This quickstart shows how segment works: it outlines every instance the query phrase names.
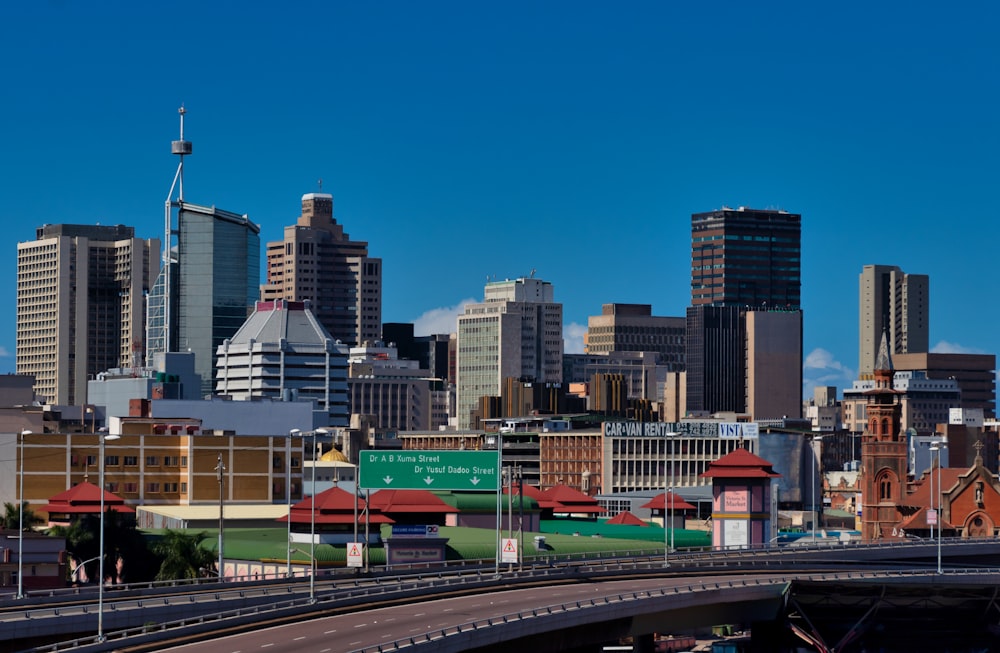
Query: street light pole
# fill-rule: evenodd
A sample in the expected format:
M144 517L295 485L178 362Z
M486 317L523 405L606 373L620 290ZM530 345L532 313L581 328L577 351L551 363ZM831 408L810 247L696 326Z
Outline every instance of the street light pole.
M943 493L941 473L941 466L942 462L941 453L946 446L944 442L935 440L930 448L931 452L936 452L938 460L938 503L937 526L938 533L937 542L937 574L943 574L942 563L941 539L943 512ZM932 493L931 500L932 507L934 502L933 489L933 466L931 472Z
M289 431L288 437L286 443L286 485L287 523L287 535L286 540L287 558L286 577L290 578L292 574L291 569L291 500L291 444L292 438L299 436L302 430L296 428Z
M671 501L669 516L669 520L671 528L669 538L667 530L668 522L668 508L667 503L674 482L673 473L673 462L671 459L673 452L673 446L668 447L668 443L672 443L672 438L679 434L675 432L668 432L664 434L664 448L665 464L670 465L670 472L668 477L665 473L665 480L669 479L664 491L664 567L669 566L669 552L673 545L673 530L672 526L673 516L673 501ZM668 457L668 448L671 455Z
M22 430L19 435L19 486L18 501L19 513L18 526L19 530L18 543L18 587L16 597L19 600L24 598L23 587L23 551L24 529L23 523L24 489L24 439L25 435L32 434L31 430Z
M317 570L317 564L315 556L315 541L316 537L315 532L316 504L316 479L318 456L317 458L316 438L317 434L327 435L330 432L325 429L315 429L312 433L312 458L313 462L312 471L311 489L310 534L310 544L311 566L309 598L309 603L315 603L315 577Z
M216 468L219 486L219 524L218 547L218 577L221 581L224 576L224 502L225 476L224 478L225 467L221 451L218 455L218 460Z
M98 623L97 642L105 642L103 627L103 606L105 549L104 545L105 517L105 447L106 441L112 441L121 438L116 434L100 434L99 439L99 483L100 509L99 530L99 568L98 617Z
M822 436L815 436L812 438L813 446L813 456L816 464L812 474L812 506L813 510L812 529L812 544L816 545L817 533L816 524L819 519L820 514L816 507L816 478L821 472L822 468L821 457L816 454L816 443L822 443Z

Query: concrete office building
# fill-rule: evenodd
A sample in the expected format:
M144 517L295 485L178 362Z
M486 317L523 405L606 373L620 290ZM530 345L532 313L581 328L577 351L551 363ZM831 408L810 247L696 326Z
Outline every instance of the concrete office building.
M897 396L896 401L899 411L899 420L903 431L913 430L916 435L932 435L940 424L947 423L951 409L960 407L961 393L958 383L953 379L931 379L922 371L896 371L891 375L891 389ZM867 377L854 382L851 389L844 389L842 405L845 429L855 432L863 432L871 419L867 412L870 397L878 388L875 378Z
M313 313L334 338L352 346L379 339L381 333L382 260L368 256L368 242L353 241L333 217L333 195L321 193L309 193L301 197L301 213L296 224L285 227L283 241L268 242L266 251L267 261L266 282L260 289L260 298L265 301L281 299L299 302L310 300Z
M684 317L673 317L653 316L649 304L626 304L610 303L602 305L602 315L588 316L588 330L584 337L584 351L588 354L604 354L614 352L657 352L658 362L670 371L682 371L684 367L686 325Z
M928 379L955 379L961 391L960 407L968 409L982 409L985 418L996 417L996 354L922 353L910 353L893 355L894 369L902 371L924 371ZM967 466L971 466L971 457Z
M431 406L433 392L441 383L431 378L431 371L420 368L418 361L399 359L397 349L379 341L369 344L350 348L348 385L350 410L351 414L370 415L377 430L385 432L433 429L447 424L447 417L443 423L434 424Z
M145 295L152 285L158 270L159 240L135 238L132 226L44 225L36 230L36 240L18 243L17 256L16 373L35 376L35 392L45 401L53 404L80 405L87 402L87 380L110 368L141 366L145 327Z
M758 210L743 207L692 214L692 295L686 318L686 414L707 415L722 412L750 413L755 420L800 416L801 408L802 314L800 308L800 256L801 216L779 210ZM770 397L765 387L780 381L783 386Z
M922 353L929 351L929 277L925 275L906 274L899 267L879 265L865 265L859 277L859 378L872 374L882 334L887 334L890 355Z
M308 303L277 300L257 302L255 311L231 337L224 340L218 348L216 394L240 400L263 396L290 401L311 399L326 418L324 425L346 427L349 423L347 376L347 360L349 348L336 342L312 313Z
M562 305L555 302L552 283L531 277L487 283L484 302L467 305L457 321L457 424L459 429L470 428L471 414L484 396L500 397L504 378L529 380L534 383L561 384L563 347L562 332Z
M563 382L590 384L595 375L621 374L627 383L627 398L657 400L661 396L664 382L671 370L665 365L656 364L660 354L650 351L639 352L625 351L615 351L602 354L563 354Z

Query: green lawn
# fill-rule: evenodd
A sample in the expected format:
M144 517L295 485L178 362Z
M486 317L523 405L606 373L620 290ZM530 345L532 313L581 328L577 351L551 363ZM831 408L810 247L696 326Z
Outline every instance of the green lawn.
M590 553L653 553L663 550L664 530L656 525L647 527L608 525L602 521L549 520L541 523L541 533L523 533L523 555L525 559L550 555L568 555ZM225 556L230 559L283 561L287 559L287 530L283 527L260 529L227 528L224 532ZM440 527L440 536L448 539L448 560L494 560L496 551L496 531L492 529L457 527ZM674 545L678 548L700 548L710 546L710 534L702 531L678 530L674 534ZM344 546L318 545L315 550L319 566L343 566L346 562L346 551ZM204 529L206 536L201 547L215 551L218 540L218 530ZM385 564L384 549L379 546L370 548L369 557L371 565ZM533 538L540 535L545 537L546 551L536 551ZM308 564L309 556L293 550L293 562ZM382 526L382 537L389 537L392 526ZM505 530L501 537L509 536ZM519 537L516 532L510 536Z

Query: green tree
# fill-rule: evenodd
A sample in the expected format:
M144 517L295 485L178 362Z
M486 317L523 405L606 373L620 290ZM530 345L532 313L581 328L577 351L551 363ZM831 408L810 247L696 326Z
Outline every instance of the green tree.
M196 578L203 576L206 572L215 569L215 557L213 552L202 547L201 543L208 538L205 532L194 534L167 529L153 547L153 551L163 559L159 571L156 575L155 580L172 580Z
M20 530L20 516L19 505L4 501L3 528L13 530ZM30 506L27 502L22 502L20 509L23 513L24 521L27 529L32 529L36 526L40 525L44 522L38 515L34 513Z
M152 553L143 534L137 530L132 517L110 509L105 513L104 526L104 568L106 581L110 583L143 582L153 580L160 565L160 559ZM66 538L66 548L79 562L90 561L87 566L87 576L96 583L99 572L100 526L101 521L98 515L83 515L66 527L56 526L50 529L50 534Z

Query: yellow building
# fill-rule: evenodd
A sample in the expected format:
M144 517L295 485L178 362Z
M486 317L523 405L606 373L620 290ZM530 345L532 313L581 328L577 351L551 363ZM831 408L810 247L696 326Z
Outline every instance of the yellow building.
M291 483L292 500L302 499L303 440L285 437L243 436L189 432L188 425L174 425L161 433L129 433L134 427L124 428L120 438L105 441L105 489L125 499L128 505L193 505L220 502L220 485L217 469L220 457L224 467L224 503L261 504L286 503L285 485ZM45 516L41 509L51 497L85 480L99 485L100 434L27 433L21 436L0 437L0 459L5 467L0 484L4 496L15 504L21 493L19 477L23 469L23 496L37 514Z

